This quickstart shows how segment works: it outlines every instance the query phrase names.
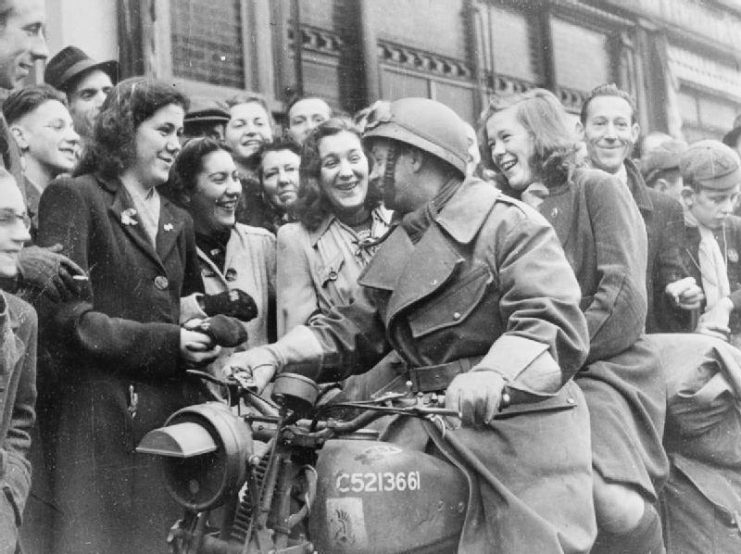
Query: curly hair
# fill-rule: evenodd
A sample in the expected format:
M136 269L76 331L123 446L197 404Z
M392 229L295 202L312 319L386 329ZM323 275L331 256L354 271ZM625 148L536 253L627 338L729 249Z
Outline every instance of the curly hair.
M68 107L67 97L61 92L47 84L41 84L17 89L8 96L2 106L2 111L9 126L27 114L33 111L42 104L51 100L55 100Z
M301 155L301 147L294 140L289 137L281 137L270 143L264 144L259 151L258 176L261 183L263 179L262 170L262 163L267 153L278 151L288 150L300 157Z
M136 155L135 133L141 123L152 116L160 109L171 104L180 105L186 113L189 107L189 98L165 82L146 77L133 77L120 82L109 93L95 122L93 139L74 174L79 175L95 171L107 178L113 178L124 172L134 160Z
M171 168L168 181L157 189L160 193L181 206L187 208L190 204L193 193L196 189L199 174L203 171L203 159L213 152L224 151L231 155L231 148L217 140L209 137L197 137L186 141Z
M529 161L534 173L547 187L554 187L564 183L575 165L578 146L574 125L569 123L566 111L554 94L547 90L538 88L502 98L494 98L483 113L479 123L479 141L481 146L482 162L490 169L497 169L492 158L486 126L487 121L496 113L514 107L518 122L527 130L533 141L533 156Z
M319 153L319 144L325 137L337 135L342 132L348 132L357 136L362 146L362 136L350 119L345 117L333 117L323 122L313 129L304 142L301 152L300 175L300 182L297 201L294 208L297 219L310 231L317 229L323 220L335 210L320 183L321 159ZM365 208L371 211L381 204L382 195L377 183L369 180L367 193L364 203ZM363 152L368 160L370 174L372 167L372 157L368 155L364 147Z

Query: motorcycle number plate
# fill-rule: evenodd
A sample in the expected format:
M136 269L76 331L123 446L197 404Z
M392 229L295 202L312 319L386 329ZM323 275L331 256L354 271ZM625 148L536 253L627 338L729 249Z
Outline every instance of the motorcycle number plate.
M336 491L343 494L350 493L374 493L395 492L416 491L421 489L420 471L412 470L413 471L389 472L341 472L337 474L335 485Z

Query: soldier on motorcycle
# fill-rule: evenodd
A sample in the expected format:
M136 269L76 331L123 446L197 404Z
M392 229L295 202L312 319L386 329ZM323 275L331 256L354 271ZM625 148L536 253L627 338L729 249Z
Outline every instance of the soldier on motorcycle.
M318 381L331 381L364 372L392 348L402 357L413 390L420 393L445 392L446 406L458 410L462 421L448 420L443 433L415 418L402 418L389 425L384 439L438 454L465 471L469 482L468 513L458 549L465 552L588 552L596 536L588 414L583 395L570 379L584 363L588 348L587 324L579 307L581 292L552 228L534 210L497 192L491 185L476 178L465 178L467 142L464 125L454 112L436 101L409 97L375 109L366 128L365 140L375 162L372 175L380 180L386 206L400 214L399 224L390 232L359 279L364 294L353 302L290 332L278 342L234 355L228 363L239 381L262 389L277 371L295 371Z

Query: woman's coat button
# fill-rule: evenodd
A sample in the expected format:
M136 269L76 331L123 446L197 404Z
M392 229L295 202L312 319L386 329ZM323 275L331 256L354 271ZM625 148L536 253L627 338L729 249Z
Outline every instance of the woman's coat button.
M169 283L168 279L164 276L157 276L154 280L154 284L157 289L161 290L165 290L169 287Z

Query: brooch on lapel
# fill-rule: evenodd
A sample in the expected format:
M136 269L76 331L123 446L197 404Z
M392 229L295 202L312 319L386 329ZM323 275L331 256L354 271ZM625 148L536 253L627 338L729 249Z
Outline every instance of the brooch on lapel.
M121 223L124 225L137 225L138 223L134 216L136 216L137 212L134 208L129 208L121 212Z
M163 227L164 231L172 231L174 227L172 223L165 223Z

